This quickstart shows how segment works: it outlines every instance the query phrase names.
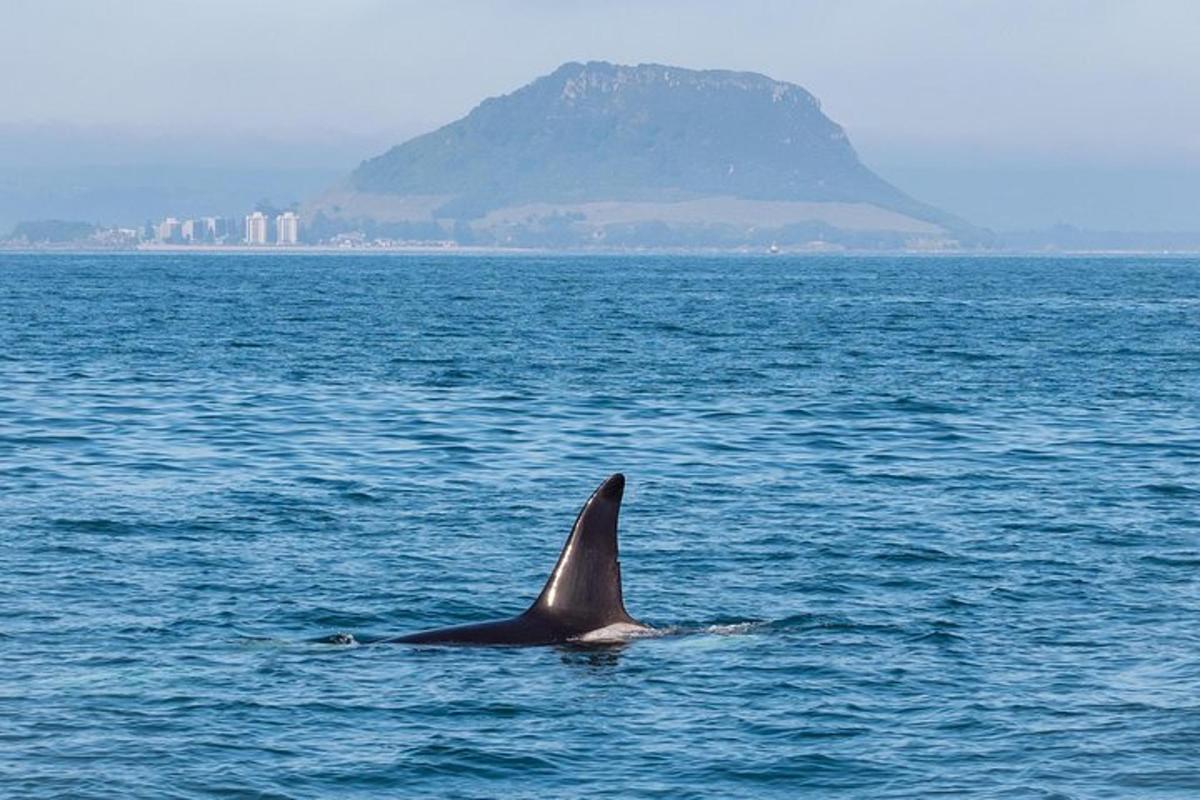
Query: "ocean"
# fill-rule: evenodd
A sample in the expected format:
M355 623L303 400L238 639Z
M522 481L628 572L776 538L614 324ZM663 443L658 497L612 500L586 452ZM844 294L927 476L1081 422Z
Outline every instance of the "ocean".
M180 255L0 254L0 795L13 798L746 797L1194 798L1200 795L1200 259L1139 257ZM663 634L612 647L412 648L376 639L518 613L538 594L581 504L604 477L619 470L628 478L620 525L626 607Z

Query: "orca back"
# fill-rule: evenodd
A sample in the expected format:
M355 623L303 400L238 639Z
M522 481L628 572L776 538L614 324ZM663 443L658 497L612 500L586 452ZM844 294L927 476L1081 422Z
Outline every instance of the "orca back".
M396 643L439 644L529 645L563 642L615 625L626 624L641 627L624 609L617 540L617 524L625 482L624 476L618 473L605 480L583 506L541 594L525 612L513 618L422 632L388 640Z

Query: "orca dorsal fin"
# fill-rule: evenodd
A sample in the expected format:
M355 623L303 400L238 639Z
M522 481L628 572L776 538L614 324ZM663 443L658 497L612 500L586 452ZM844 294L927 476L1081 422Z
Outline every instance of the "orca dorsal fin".
M618 518L625 482L624 476L618 473L611 476L598 487L580 511L556 564L542 592L527 613L554 618L565 624L582 629L597 628L620 622L635 622L624 609L618 553Z

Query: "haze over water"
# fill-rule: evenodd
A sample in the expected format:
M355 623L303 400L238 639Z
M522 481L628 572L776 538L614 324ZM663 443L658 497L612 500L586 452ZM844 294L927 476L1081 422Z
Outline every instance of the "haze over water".
M181 256L0 255L0 794L23 797L531 797L1193 797L1200 793L1200 471L1200 262L1185 259ZM434 649L313 643L336 632L371 638L519 612L538 592L581 503L602 478L619 469L629 477L621 523L626 603L632 614L672 634L613 649Z

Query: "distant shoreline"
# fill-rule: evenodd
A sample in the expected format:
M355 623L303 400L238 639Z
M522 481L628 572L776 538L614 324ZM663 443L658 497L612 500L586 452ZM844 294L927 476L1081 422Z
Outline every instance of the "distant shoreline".
M383 247L349 247L329 245L179 245L147 243L126 247L107 247L82 244L7 245L0 243L0 252L26 253L151 254L228 254L232 255L363 254L379 253L448 254L477 255L507 253L535 253L548 252L529 249L463 246L404 245Z
M190 252L217 253L259 254L282 253L280 254L382 252L487 254L507 250L507 248L496 248L467 246L423 245L399 245L383 247L349 247L334 245L206 245L178 245L154 243L143 243L129 250L135 252L185 253Z
M565 249L474 246L398 245L355 247L328 245L178 245L146 243L131 247L101 247L78 244L11 245L0 243L0 254L56 254L221 255L405 255L575 257L596 256L659 256L756 257L768 258L789 257L900 257L923 258L1032 257L1200 257L1200 250L1116 249L1009 250L952 249L938 250L878 250L782 248L776 253L762 248L614 248Z

